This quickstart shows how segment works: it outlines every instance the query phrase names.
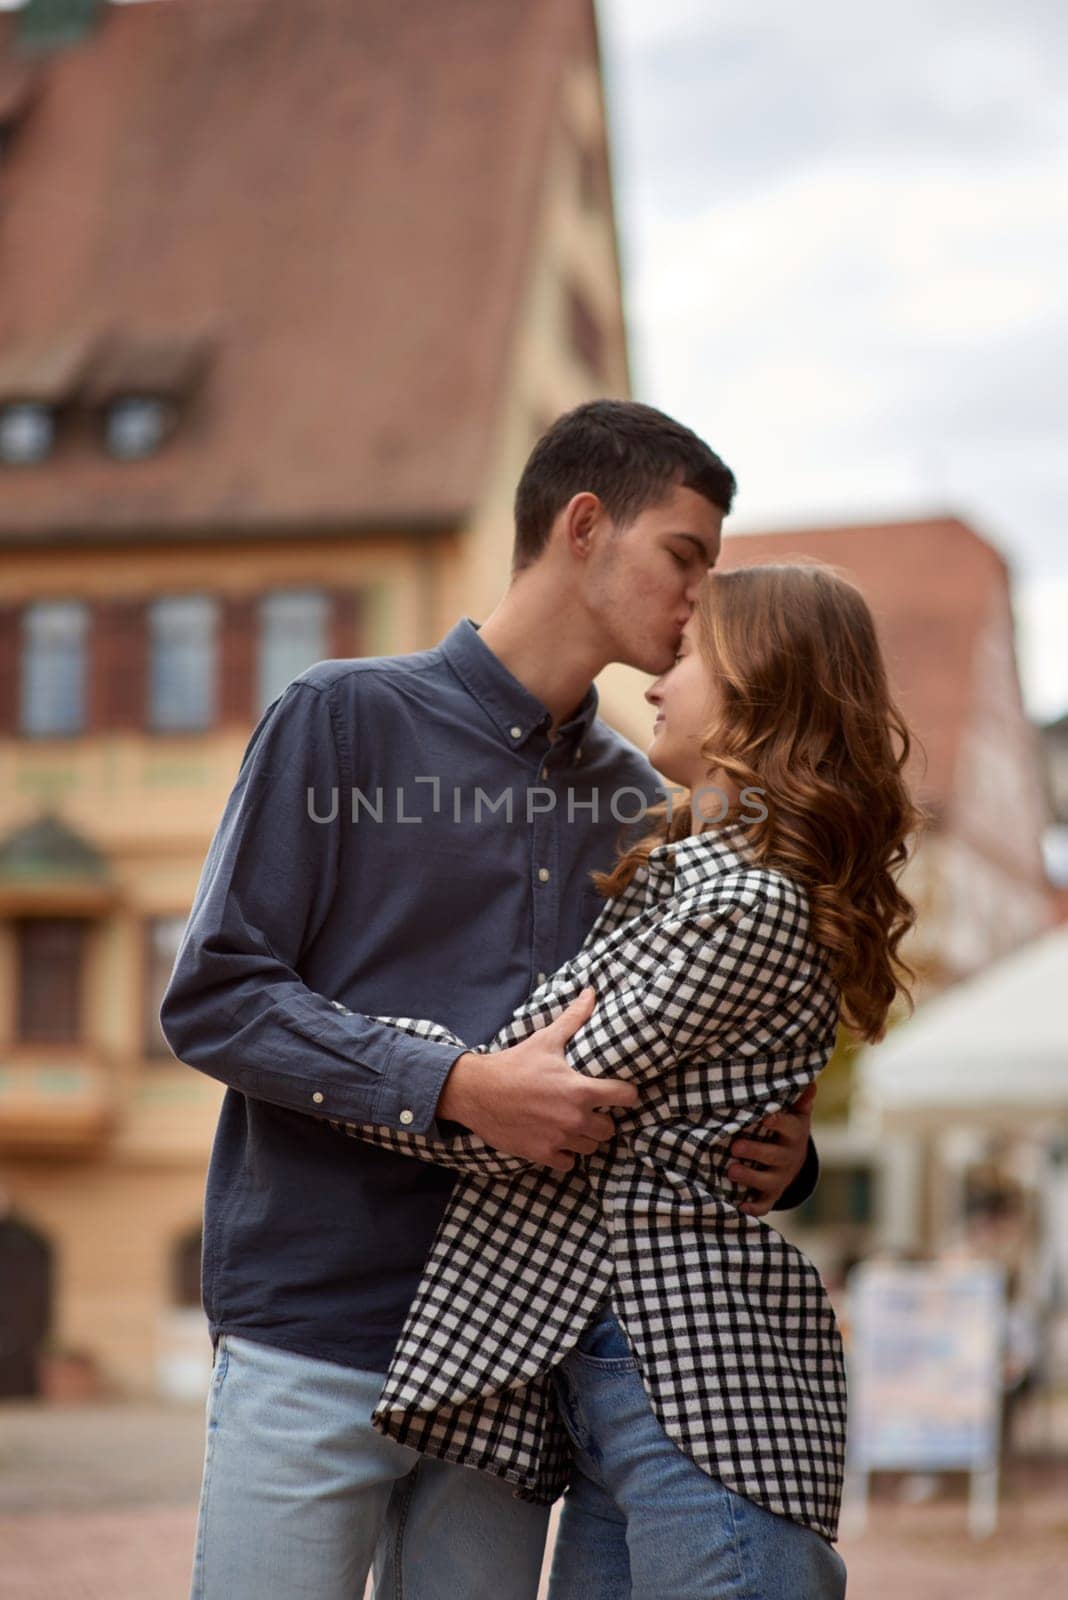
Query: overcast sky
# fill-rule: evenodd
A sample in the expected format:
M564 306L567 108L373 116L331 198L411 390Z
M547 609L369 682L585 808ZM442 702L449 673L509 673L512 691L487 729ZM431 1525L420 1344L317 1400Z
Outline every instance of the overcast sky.
M1034 714L1047 717L1068 708L1068 14L1062 0L902 0L894 7L859 7L844 0L599 0L636 393L692 424L732 464L740 483L735 529L949 510L964 515L1004 551L1015 571L1024 688Z

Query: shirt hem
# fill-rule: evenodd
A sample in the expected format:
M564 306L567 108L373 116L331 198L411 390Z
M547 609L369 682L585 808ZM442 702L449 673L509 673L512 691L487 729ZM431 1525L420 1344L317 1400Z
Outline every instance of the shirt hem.
M284 1332L236 1323L228 1319L209 1320L209 1329L212 1345L216 1345L220 1336L225 1335L268 1346L310 1359L326 1361L336 1365L381 1376L384 1385L389 1362L388 1356L384 1360L374 1352L381 1346L369 1347L365 1355L357 1351L290 1336Z

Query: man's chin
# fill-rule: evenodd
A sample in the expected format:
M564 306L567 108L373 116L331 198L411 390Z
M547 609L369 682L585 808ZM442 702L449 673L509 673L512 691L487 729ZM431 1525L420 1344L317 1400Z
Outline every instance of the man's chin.
M626 664L654 678L662 676L674 666L676 651L674 646L670 646L661 651L651 645L647 651L635 652Z

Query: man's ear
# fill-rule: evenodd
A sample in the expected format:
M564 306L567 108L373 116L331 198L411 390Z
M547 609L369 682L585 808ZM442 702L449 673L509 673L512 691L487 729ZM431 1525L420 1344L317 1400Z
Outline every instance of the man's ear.
M561 530L567 542L568 549L572 556L580 560L588 559L597 530L605 523L604 507L598 496L591 492L581 492L571 498L560 514L562 525Z

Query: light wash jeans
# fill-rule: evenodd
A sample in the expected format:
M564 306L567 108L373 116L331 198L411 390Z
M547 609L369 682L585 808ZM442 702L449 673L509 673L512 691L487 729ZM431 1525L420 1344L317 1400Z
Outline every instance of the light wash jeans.
M360 1600L373 1563L376 1600L535 1600L549 1510L514 1498L510 1484L487 1474L428 1458L374 1431L369 1420L384 1383L384 1376L298 1355L225 1334L219 1339L208 1399L205 1462L192 1585L192 1600Z
M652 1408L626 1337L616 1319L609 1315L592 1326L553 1375L558 1397L577 1455L558 1530L548 1600L840 1600L845 1592L845 1565L830 1544L818 1534L735 1493L700 1469L666 1434Z

